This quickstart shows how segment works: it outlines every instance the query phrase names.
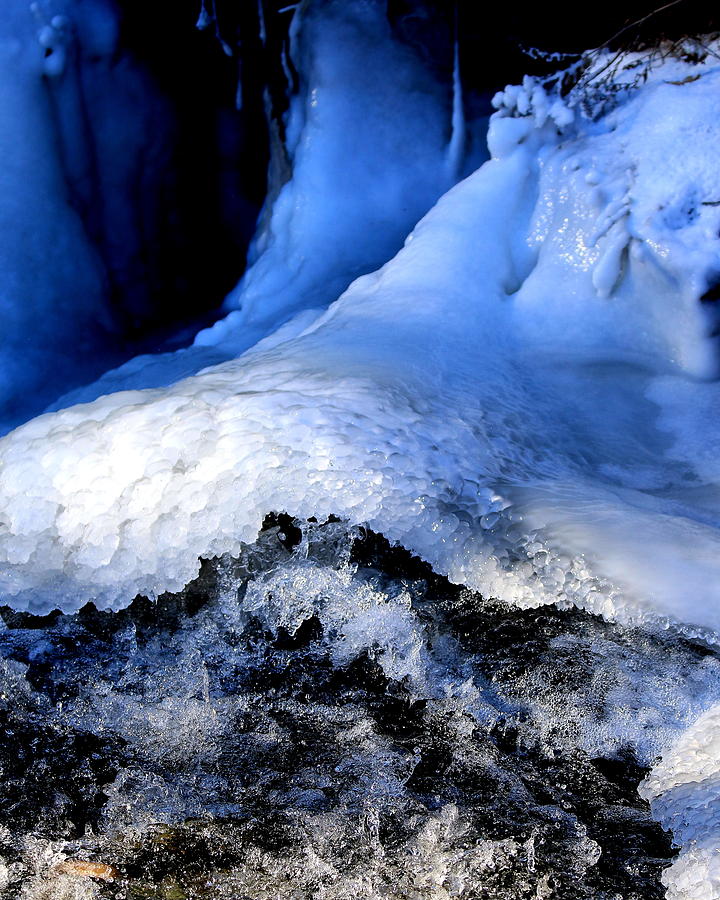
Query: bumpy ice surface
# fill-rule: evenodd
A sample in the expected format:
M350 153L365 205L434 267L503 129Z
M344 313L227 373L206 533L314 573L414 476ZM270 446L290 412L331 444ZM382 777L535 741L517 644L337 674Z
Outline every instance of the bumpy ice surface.
M184 585L197 569L197 557L228 552L255 535L267 509L284 509L300 517L333 512L371 525L429 560L441 572L499 598L524 605L566 599L618 619L651 614L714 630L719 620L713 465L681 401L689 392L710 410L716 389L695 379L713 372L715 344L711 316L700 298L716 273L719 177L711 162L717 136L707 110L718 105L718 71L707 64L693 83L673 84L688 67L677 62L594 122L533 86L503 96L489 136L493 159L443 197L410 236L404 249L377 273L359 278L329 310L299 335L281 331L247 354L162 390L120 393L34 420L5 438L0 446L2 591L15 604L39 608L62 601L69 608L92 598L102 606Z

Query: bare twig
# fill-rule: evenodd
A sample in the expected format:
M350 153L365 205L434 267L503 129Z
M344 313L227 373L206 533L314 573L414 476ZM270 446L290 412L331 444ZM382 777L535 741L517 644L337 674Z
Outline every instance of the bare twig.
M638 26L643 24L655 16L685 1L683 0L671 0L671 1L653 10L644 16L626 25L597 48L598 50L604 48L628 31Z

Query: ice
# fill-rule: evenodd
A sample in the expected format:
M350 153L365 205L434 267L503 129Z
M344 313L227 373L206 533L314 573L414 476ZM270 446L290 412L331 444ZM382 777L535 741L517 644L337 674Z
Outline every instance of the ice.
M710 491L699 501L702 471L670 438L672 393L662 388L672 378L690 392L713 392L691 380L709 368L715 349L701 295L716 257L716 206L700 206L679 229L675 212L668 227L665 206L692 188L701 197L715 196L711 159L717 134L705 110L717 100L718 69L705 63L700 78L679 88L658 74L595 122L576 117L562 126L534 110L553 106L530 81L502 106L490 129L495 158L440 199L390 264L360 279L323 315L314 311L253 351L163 390L123 392L35 420L2 441L2 592L18 606L76 608L88 599L116 607L136 594L181 588L197 570L197 557L230 552L254 537L267 510L285 510L302 518L333 513L371 526L430 560L438 570L487 594L522 605L570 601L612 618L636 622L650 615L708 632L719 625L717 507ZM618 245L632 235L628 257L618 268Z
M48 371L52 369L58 377L67 379L68 370L78 366L94 345L102 352L113 319L104 301L102 269L86 237L80 218L67 202L63 167L57 151L49 95L42 73L60 75L64 64L65 51L60 29L48 24L39 27L28 2L11 0L3 14L0 50L3 88L0 100L0 148L2 183L0 266L4 274L0 302L3 320L3 349L0 361L3 385L0 400L0 417L16 421L16 409L24 403L37 409L39 405L27 402L37 391L42 394ZM86 377L93 369L85 363Z
M659 874L671 848L635 790L643 771L632 756L645 740L641 726L618 730L619 747L574 742L575 712L563 703L568 694L585 692L581 723L602 722L619 714L607 673L624 664L623 677L636 691L636 719L672 711L679 697L691 702L704 675L711 682L718 657L673 636L628 631L574 610L518 611L450 584L417 560L366 531L331 522L300 524L280 516L236 556L207 562L199 579L179 594L108 615L89 607L74 616L53 615L43 622L4 609L0 646L0 710L8 729L1 749L2 849L7 861L10 898L59 898L61 890L93 888L67 864L84 859L118 872L119 888L130 894L173 889L197 900L286 897L307 900L320 896L444 900L486 892L499 900L550 900L553 894L587 900L623 895L630 900L660 900Z
M255 239L255 263L225 304L228 310L239 309L239 339L247 346L246 330L267 333L302 308L330 305L355 277L380 266L399 248L411 227L454 181L441 173L453 103L446 89L434 81L411 50L398 44L392 37L383 4L375 2L336 2L311 7L295 26L294 63L303 74L304 89L293 102L286 126L286 151L293 176L283 185L270 186L279 192L267 214L269 221ZM212 331L201 334L196 343L213 344L218 340ZM221 322L216 329L222 334L226 326ZM362 92L354 87L362 81Z
M291 32L291 54L295 68L302 73L299 92L292 97L284 126L284 142L275 147L268 198L251 251L249 269L225 302L226 316L210 328L200 332L191 348L155 357L141 357L63 399L62 404L87 401L110 391L167 385L213 364L234 357L307 309L325 309L357 276L377 269L399 250L409 231L445 190L455 183L468 163L459 73L452 92L430 73L416 51L393 38L383 2L376 0L329 0L295 12Z
M720 896L720 809L718 803L718 785L720 777L720 708L716 705L699 718L672 746L641 787L641 794L650 801L654 816L673 834L674 842L681 850L679 857L662 877L668 889L667 900L714 900Z
M39 412L61 393L118 363L127 351L122 347L123 314L110 297L109 283L122 284L127 297L146 275L141 231L150 224L149 197L140 202L134 190L139 178L158 173L168 143L163 126L170 124L168 111L146 73L119 47L119 9L109 0L7 0L0 25L0 153L1 186L0 219L0 311L3 323L3 340L0 352L0 433Z
M334 173L350 153L323 115L357 140L339 116L333 91L300 94L293 174L276 199L253 266L234 297L240 304L186 355L134 364L103 383L128 386L127 373L156 389L123 391L32 420L0 441L0 590L16 609L75 611L91 600L101 609L122 609L136 596L181 590L198 572L200 558L242 556L270 512L369 527L431 563L436 573L527 613L554 604L569 617L574 606L615 621L701 642L623 651L623 638L555 634L548 646L569 661L594 657L592 684L553 693L543 650L511 688L483 692L473 670L488 652L471 628L440 646L407 587L393 592L322 563L296 559L253 580L234 612L231 578L224 608L239 631L250 614L277 641L294 640L311 621L322 629L329 665L342 669L363 656L388 679L454 713L452 735L462 733L465 712L482 722L522 695L542 747L558 734L581 754L631 752L645 764L662 754L643 791L683 852L665 876L670 899L701 900L718 894L718 678L716 657L698 650L720 644L720 491L718 487L718 314L714 307L720 270L719 69L711 53L701 64L651 57L638 75L639 60L565 96L531 78L498 94L488 140L493 159L442 196L389 263L356 279L325 312L324 308L352 277L383 261L391 243L363 234L377 196L361 214L328 204L312 173ZM187 747L204 766L218 765L227 722L258 709L212 697L198 660L184 647L179 672L194 671L196 678L156 697L142 668L127 677L144 681L141 702L129 690L99 698L104 727L123 721L127 744L176 766L188 766ZM380 795L390 806L402 796L413 765L410 748L391 748L362 714L330 712L320 704L307 719L331 722L336 743L352 743L357 755L336 762L340 773L363 771L367 816ZM106 828L128 828L129 797L148 795L148 817L194 816L209 803L219 816L236 802L235 788L192 775L170 791L159 773L127 765L108 789ZM305 20L307 66L321 87L340 63L317 29L341 47L374 22L376 7L358 4L345 14L332 2ZM418 205L430 203L449 149L429 127L428 156L404 174L373 175L394 211L413 177L430 186ZM581 824L559 817L586 875L597 863L597 846ZM487 864L487 852L529 865L531 844L516 843L461 859L473 879ZM442 828L434 823L409 834L393 859L416 858ZM308 817L311 850L320 857L338 820ZM254 733L252 749L279 753L287 738L271 725ZM316 785L302 778L287 790L299 807L319 802ZM288 897L287 858L265 876L267 889ZM74 727L100 715L97 705L72 707ZM431 856L444 888L448 867L442 840ZM227 890L256 890L247 870ZM472 664L457 649L462 640L478 642ZM372 853L379 827L369 817L364 833ZM436 815L452 830L455 813L446 802ZM439 109L424 96L418 100L419 119ZM349 200L334 181L326 186L335 204ZM401 53L395 43L378 42L377 53ZM347 890L381 891L358 878ZM147 648L148 659L164 652L158 643ZM220 363L193 375L198 363Z

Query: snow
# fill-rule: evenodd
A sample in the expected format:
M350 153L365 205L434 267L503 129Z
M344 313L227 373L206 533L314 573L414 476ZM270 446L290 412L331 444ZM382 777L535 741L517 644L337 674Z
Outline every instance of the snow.
M357 4L347 16L330 3L319 21L305 20L312 85L292 113L293 178L281 188L257 247L257 260L229 302L232 311L188 353L147 365L142 359L104 383L173 385L123 391L39 417L0 440L0 588L4 602L34 611L77 609L88 601L117 610L139 592L151 596L181 588L198 572L198 558L237 552L254 540L266 513L281 510L303 519L336 515L396 540L457 582L518 606L573 604L620 622L670 626L714 644L720 643L720 491L718 487L718 313L704 297L720 274L720 175L716 154L720 133L720 69L710 57L706 63L659 62L623 91L599 96L589 117L578 91L563 99L531 79L498 95L489 137L492 160L442 196L388 263L356 279L325 312L324 308L352 277L382 262L399 235L375 216L386 199L393 229L408 197L417 196L403 227L446 186L438 180L447 156L430 87L406 96L419 77L408 60L407 80L385 86L381 63L397 46L380 42L366 97L350 123L333 85L358 74L360 62L339 52L373 21L374 5ZM671 828L684 852L666 876L670 899L699 900L720 895L716 785L720 754L717 709L712 709L670 749L645 786L659 819ZM396 678L423 670L402 600L389 612L371 595L363 609L349 608L342 594L321 608L328 621L342 623L351 644L366 641L367 617L387 616L387 662ZM375 170L386 158L395 159L402 131L372 117L382 89L383 101L407 105L412 123L403 137L416 162ZM399 663L388 650L402 632L408 641ZM354 129L362 119L368 131L362 142Z

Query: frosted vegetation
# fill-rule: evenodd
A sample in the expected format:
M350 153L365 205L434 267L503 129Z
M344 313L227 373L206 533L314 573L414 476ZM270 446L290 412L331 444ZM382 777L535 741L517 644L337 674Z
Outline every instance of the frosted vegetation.
M18 742L37 729L58 759L78 760L71 780L48 758L7 751L10 798L2 880L22 900L99 896L102 888L72 868L73 859L101 858L132 897L465 897L624 900L720 898L719 772L720 496L717 454L720 249L720 69L716 52L595 56L566 78L510 86L496 96L488 136L490 160L452 187L469 160L459 159L458 76L446 90L393 37L376 3L328 1L295 18L291 40L303 78L287 119L287 170L274 182L247 272L226 303L226 316L183 351L131 360L0 440L0 591L4 602L5 716ZM681 854L658 880L673 851L649 813L670 830ZM403 552L371 536L353 546L353 528L371 529ZM283 513L282 529L259 531L270 512ZM367 87L352 107L346 96L360 77Z

